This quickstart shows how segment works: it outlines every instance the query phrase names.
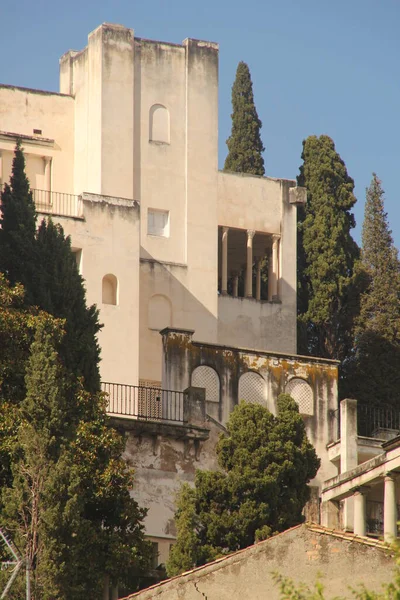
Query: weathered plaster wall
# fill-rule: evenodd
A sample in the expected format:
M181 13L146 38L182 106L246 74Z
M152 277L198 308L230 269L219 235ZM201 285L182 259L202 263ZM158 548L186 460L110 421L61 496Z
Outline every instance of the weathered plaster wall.
M220 297L218 309L218 343L222 344L244 346L266 350L273 350L283 352L296 352L296 321L297 307L296 284L296 263L297 249L296 244L297 210L296 205L290 202L289 190L295 186L295 181L259 177L248 175L218 172L218 225L233 228L253 230L260 233L280 235L279 253L278 296L280 303L260 303L252 300ZM247 259L243 254L243 263Z
M293 377L307 382L312 391L312 414L303 414L309 438L321 460L321 467L313 484L319 485L327 478L337 474L337 469L329 460L326 445L337 438L337 410L338 406L337 389L338 366L336 361L329 361L294 355L286 355L273 352L263 352L192 341L192 332L171 330L163 330L163 386L170 389L183 390L191 385L191 375L196 366L205 365L214 368L218 375L220 383L220 401L216 417L223 425L227 421L231 412L240 399L238 396L239 380L244 373L251 372L260 374L266 386L266 405L275 414L277 409L276 402L278 395L286 390L286 386Z
M268 302L264 301L260 302L253 299L220 295L218 299L218 343L225 345L234 346L240 342L240 346L262 350L269 350L279 352L295 352L296 348L295 332L296 328L296 314L291 306L279 301Z
M66 234L71 236L72 249L81 251L81 272L85 280L88 304L96 304L100 310L100 321L104 326L99 335L99 340L102 350L100 368L102 381L125 383L136 385L138 381L139 309L139 292L137 284L139 276L139 232L140 216L138 204L132 201L90 194L83 194L84 219L70 219L59 217L53 219L62 224ZM112 274L118 279L117 305L102 304L102 282L104 275Z
M333 535L321 528L314 528L303 525L220 560L142 591L129 597L141 600L153 599L166 600L180 598L187 600L196 600L201 597L211 600L241 600L246 597L255 600L278 600L280 596L279 589L274 580L274 573L291 578L298 584L305 583L312 588L317 579L323 580L325 597L353 597L350 589L362 584L371 590L380 591L383 583L387 583L393 578L394 562L381 543L373 542L369 545L362 540L349 536Z
M26 154L27 172L32 189L44 184L44 169L43 156L52 161L52 174L51 189L55 191L73 193L73 171L74 149L73 141L74 123L74 101L72 97L59 94L4 85L0 85L0 131L19 135L23 138L29 135L31 139L23 139L23 146ZM0 135L0 148L2 167L2 172L1 176L3 183L9 182L16 137L7 138ZM41 134L36 136L36 141L33 129L41 130ZM41 138L52 141L43 143Z
M133 430L126 434L126 445L124 457L128 465L134 469L135 477L132 494L140 505L149 509L145 520L146 534L159 544L159 563L166 561L169 553L169 545L176 540L176 530L174 520L176 495L184 482L193 483L196 469L207 469L214 470L218 467L214 450L220 430L210 423L204 425L210 430L209 439L201 442L196 442L192 439L181 437L177 433L175 438L163 435L155 436Z

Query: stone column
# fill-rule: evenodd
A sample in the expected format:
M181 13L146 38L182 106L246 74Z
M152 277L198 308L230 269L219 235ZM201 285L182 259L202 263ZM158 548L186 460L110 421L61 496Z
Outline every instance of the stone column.
M274 300L278 299L278 292L279 270L279 247L280 235L274 234L272 237L272 242L271 265L269 287L269 299Z
M247 256L246 279L246 289L245 293L246 297L253 297L252 288L252 277L253 255L253 239L255 234L255 230L247 230Z
M51 202L51 158L46 156L43 157L44 167L44 189L42 202L43 201L48 204L52 203Z
M260 301L261 297L261 259L259 258L257 259L256 260L256 300Z
M391 542L397 538L397 511L396 494L395 479L389 472L384 479L384 538L385 542Z
M354 469L358 465L357 430L357 401L353 399L343 399L340 404L340 472L342 473ZM343 500L342 521L343 529L347 531L354 531L354 505L353 497Z
M361 536L366 536L366 490L360 488L355 492L353 497L354 501L354 534Z
M221 295L227 295L228 266L228 239L229 227L223 227L222 230L222 274Z
M238 290L239 276L238 272L235 271L232 273L233 277L233 297L237 298L238 296Z

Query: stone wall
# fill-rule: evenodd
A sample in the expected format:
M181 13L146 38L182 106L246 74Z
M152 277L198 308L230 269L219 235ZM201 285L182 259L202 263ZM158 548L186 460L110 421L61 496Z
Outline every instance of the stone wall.
M133 595L128 598L140 600L154 599L163 600L175 600L180 597L189 600L196 600L203 598L210 600L241 600L249 598L253 600L278 600L280 596L278 587L274 581L274 573L291 578L299 585L302 581L311 587L318 578L324 584L326 598L341 596L353 598L350 588L356 588L358 584L364 584L368 589L379 591L383 583L388 583L393 577L394 562L382 543L371 540L357 538L352 535L332 532L320 527L304 525L289 530L272 538L229 556Z

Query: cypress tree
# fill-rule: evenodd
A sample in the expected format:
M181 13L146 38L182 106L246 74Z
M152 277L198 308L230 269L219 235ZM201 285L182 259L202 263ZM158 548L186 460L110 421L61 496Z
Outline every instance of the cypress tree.
M36 306L56 317L66 319L65 328L66 333L59 351L65 366L74 378L83 377L86 390L93 392L100 389L99 363L100 359L100 350L96 336L101 327L98 320L98 312L95 306L86 307L86 295L83 280L78 271L74 255L71 250L70 237L65 237L62 227L53 223L51 219L43 220L36 233L36 211L25 170L25 159L19 140L15 149L12 174L10 185L6 185L2 197L1 211L2 215L0 234L0 272L5 273L11 284L18 282L23 284L25 292L25 303L30 306Z
M345 164L336 151L334 143L328 136L310 136L303 142L302 165L297 180L299 185L307 187L307 203L305 209L299 213L299 240L300 248L298 254L299 320L304 329L303 344L299 351L327 358L344 359L352 348L354 318L358 314L359 292L359 278L357 268L360 250L350 234L356 223L351 211L356 201L354 194L354 182L348 174Z
M361 401L370 403L399 404L398 398L400 383L400 376L398 368L400 360L400 263L388 223L387 214L384 208L384 193L377 175L373 174L370 186L366 191L366 200L362 236L362 263L367 279L367 287L361 297L360 314L356 322L355 339L355 354L349 379L350 394Z
M225 161L224 170L228 171L246 173L263 176L265 172L264 165L264 160L262 154L264 150L260 135L260 131L262 124L258 116L254 101L252 82L248 65L244 62L240 62L237 68L236 77L232 89L232 129L231 134L227 141L228 150L228 154Z
M0 271L5 274L11 286L18 282L24 285L26 295L25 299L28 304L32 304L32 298L31 291L35 268L37 261L35 255L36 210L25 171L25 159L20 139L18 140L15 149L10 184L5 184L1 197L0 210L1 214L0 243Z
M38 264L36 278L36 284L33 294L35 303L43 309L58 318L65 319L65 335L60 348L60 355L68 371L74 374L74 377L83 377L85 388L89 391L94 392L100 389L99 363L100 359L100 349L96 337L101 326L98 320L98 311L94 305L87 307L85 290L83 279L79 273L74 255L71 250L71 241L69 237L65 237L63 229L60 224L54 224L51 219L43 219L39 227L36 241Z

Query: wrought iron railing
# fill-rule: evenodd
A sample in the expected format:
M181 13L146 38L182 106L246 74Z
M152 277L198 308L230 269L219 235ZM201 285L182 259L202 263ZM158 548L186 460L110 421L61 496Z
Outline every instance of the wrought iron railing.
M358 435L369 437L382 437L382 438L393 437L396 433L400 433L400 409L391 406L383 405L371 405L358 403L357 408L357 423Z
M161 388L137 386L106 382L102 382L102 391L108 394L108 399L107 412L111 414L125 416L148 421L178 422L183 423L185 419L184 409L185 393L177 391L161 389Z
M61 216L74 217L83 217L83 206L82 197L77 195L61 192L54 192L37 189L32 189L33 200L34 200L37 212Z

